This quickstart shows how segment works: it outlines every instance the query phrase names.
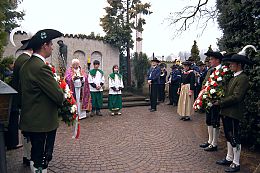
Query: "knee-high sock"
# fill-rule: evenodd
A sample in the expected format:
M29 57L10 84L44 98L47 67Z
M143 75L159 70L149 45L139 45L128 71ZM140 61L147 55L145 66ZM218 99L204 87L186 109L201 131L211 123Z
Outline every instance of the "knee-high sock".
M208 143L211 144L213 139L213 126L208 126Z
M217 146L219 134L219 128L213 128L213 139L211 144L214 146Z
M234 155L233 163L237 164L235 165L240 165L239 161L240 159L241 148L241 144L239 145L237 146L239 147L233 147L233 151Z
M23 139L22 143L23 141L23 157L25 157L30 160L31 158L31 144L29 140L25 137L21 138Z
M227 142L227 151L226 160L231 161L233 161L233 156L234 158L233 153L233 148L230 143L231 142Z

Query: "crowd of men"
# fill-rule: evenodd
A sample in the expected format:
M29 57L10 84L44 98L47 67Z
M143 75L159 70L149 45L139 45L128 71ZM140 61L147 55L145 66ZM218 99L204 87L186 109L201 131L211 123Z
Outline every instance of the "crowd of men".
M222 72L223 63L228 64L230 70L234 73L229 81L223 82L216 80L217 85L224 85L224 96L212 101L213 104L207 112L206 110L206 122L208 134L208 141L207 141L199 146L205 151L210 152L218 151L218 142L220 126L220 120L222 119L225 135L227 142L227 154L224 159L216 161L216 164L227 166L230 166L225 169L225 172L236 172L240 171L240 154L241 150L240 133L240 122L243 118L244 104L243 100L249 86L249 79L243 70L246 64L251 66L253 63L246 56L234 53L231 53L223 55L219 52L215 52L207 52L204 54L208 57L204 63L200 61L195 64L194 59L190 58L187 61L183 62L181 66L175 64L171 67L172 71L168 77L168 81L166 81L167 73L165 69L165 65L155 58L151 62L151 67L148 72L147 76L149 87L151 104L150 111L153 112L157 111L157 106L158 102L164 102L165 98L165 84L169 84L169 101L168 105L172 105L177 106L177 112L180 116L180 120L187 121L191 120L190 116L194 113L193 104L199 93L205 91L206 85L210 85L210 77L213 73L216 74Z

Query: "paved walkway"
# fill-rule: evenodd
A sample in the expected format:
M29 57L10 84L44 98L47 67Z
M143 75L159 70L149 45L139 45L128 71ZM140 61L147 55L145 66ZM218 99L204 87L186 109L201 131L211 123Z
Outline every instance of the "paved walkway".
M105 172L157 173L158 172L163 173L167 172L178 173L211 173L224 172L224 167L215 164L215 161L225 156L225 146L219 146L219 152L209 153L204 151L198 147L200 143L205 141L206 137L206 129L204 123L204 114L198 114L193 117L192 121L184 122L180 120L176 113L176 107L160 104L157 112L150 113L147 107L126 108L122 111L123 115L113 117L109 115L108 110L103 110L104 116L88 118L81 121L81 134L78 140L71 139L73 129L66 127L65 123L61 123L57 135L54 152L54 157L49 166L49 172L62 173ZM29 169L22 166L22 149L12 150L7 152L8 172L13 173L25 173L30 172ZM248 172L244 166L242 172Z

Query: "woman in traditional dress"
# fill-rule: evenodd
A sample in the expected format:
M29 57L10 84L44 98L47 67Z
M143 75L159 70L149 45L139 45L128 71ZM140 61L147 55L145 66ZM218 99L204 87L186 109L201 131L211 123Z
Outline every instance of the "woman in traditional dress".
M109 110L111 111L111 115L121 115L121 113L119 112L122 108L122 94L121 90L122 90L124 86L123 85L123 81L122 76L123 75L119 74L119 69L118 65L114 65L112 69L113 71L114 72L109 75L109 95L108 102Z
M177 112L181 117L180 119L186 121L190 120L190 116L194 113L193 109L194 95L194 91L195 85L194 87L195 81L195 75L192 69L191 68L191 62L187 61L186 61L182 63L182 64L184 68L183 71L181 78L181 85L179 90L180 96L179 98Z
M76 99L78 110L79 119L86 118L86 113L90 111L92 106L91 105L91 99L89 85L88 80L88 76L81 68L79 64L80 64L80 61L77 59L73 59L71 68L68 69L65 74L65 79L68 84L70 88L73 92L74 98L76 98Z

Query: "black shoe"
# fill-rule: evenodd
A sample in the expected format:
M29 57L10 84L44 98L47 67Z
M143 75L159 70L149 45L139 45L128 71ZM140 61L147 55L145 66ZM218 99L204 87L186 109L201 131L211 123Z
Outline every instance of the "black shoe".
M90 117L92 117L96 114L94 113L96 112L92 111L91 110Z
M23 165L26 166L30 166L30 160L25 157L23 157Z
M181 115L180 120L184 120L185 118L186 117L182 116Z
M210 144L207 142L204 143L199 145L201 148L207 148Z
M216 146L214 146L210 144L207 148L204 149L204 151L212 152L213 151L217 151L218 149L218 147Z
M100 111L96 111L96 115L101 116L102 116L102 113Z
M150 112L155 112L157 110L155 109L151 109Z
M224 159L216 161L216 164L221 165L231 165L232 161L225 160L227 159L225 157Z
M188 116L184 118L183 121L188 121L192 119Z
M237 165L233 163L229 166L231 167L226 168L225 171L226 172L236 172L240 171L240 165Z

